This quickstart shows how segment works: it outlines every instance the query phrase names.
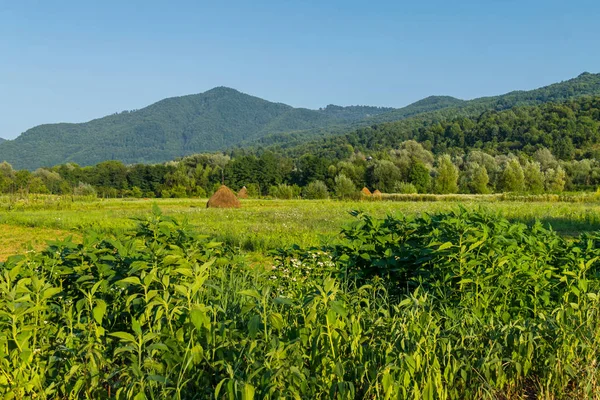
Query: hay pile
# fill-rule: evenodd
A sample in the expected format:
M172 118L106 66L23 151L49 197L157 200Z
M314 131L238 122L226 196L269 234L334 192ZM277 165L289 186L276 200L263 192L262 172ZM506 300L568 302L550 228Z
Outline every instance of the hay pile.
M382 192L381 192L377 189L372 193L373 197L381 198L382 196Z
M247 189L245 186L241 188L238 193L237 196L239 199L246 199L248 198L248 194Z
M207 208L239 208L241 205L234 192L224 185L222 185L210 198L207 203Z
M372 194L368 188L367 187L363 187L362 191L361 189L361 194L367 196L371 196Z

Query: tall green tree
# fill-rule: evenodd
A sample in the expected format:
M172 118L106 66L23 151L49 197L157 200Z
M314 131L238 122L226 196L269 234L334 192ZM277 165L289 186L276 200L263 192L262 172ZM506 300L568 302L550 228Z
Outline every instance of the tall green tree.
M341 199L348 199L354 197L357 193L357 189L351 179L342 174L336 176L334 190L337 197Z
M467 163L464 171L460 175L460 188L462 193L484 194L489 193L490 190L488 186L489 182L489 178L486 167L475 162Z
M537 194L541 194L544 190L544 175L541 169L540 163L533 161L535 162L527 162L523 170L524 176L524 180L525 190L530 193Z
M415 162L411 167L408 174L408 182L415 186L419 193L426 193L430 191L431 187L431 177L429 168L424 164L420 162Z
M501 176L500 185L500 189L505 192L520 192L524 190L524 173L522 168L517 158L510 158L506 164Z
M458 193L458 182L459 172L457 167L453 163L449 155L445 154L438 158L437 172L435 178L434 185L436 193L443 194Z
M399 182L401 177L399 168L395 166L393 162L385 160L381 160L376 162L373 170L373 179L372 186L384 192L389 193L393 192L395 185Z
M547 170L545 174L546 190L553 193L562 192L564 189L566 182L566 177L565 170L559 166L555 169L551 169Z

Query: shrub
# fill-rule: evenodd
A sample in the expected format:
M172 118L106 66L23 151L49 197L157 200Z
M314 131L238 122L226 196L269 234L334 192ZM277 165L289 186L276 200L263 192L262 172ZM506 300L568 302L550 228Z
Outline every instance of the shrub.
M275 198L280 199L286 199L288 200L294 198L294 189L292 186L285 184L280 184L276 186L272 186L269 190L269 195L270 195Z
M74 195L78 196L87 197L96 197L97 195L96 189L92 186L92 185L81 182L79 182L79 183L73 190Z
M142 191L139 187L135 186L131 189L131 193L132 197L136 198L140 198L143 196L143 192Z
M458 180L459 172L457 167L453 164L449 155L445 154L438 158L438 165L435 178L434 185L436 193L443 194L450 194L458 192Z
M417 194L418 192L417 188L411 183L401 182L400 182L395 185L394 190L395 193L406 194Z
M335 179L334 191L337 197L341 199L348 199L355 198L359 195L357 191L356 187L352 181L343 174L339 174Z
M328 193L328 189L324 182L317 180L310 183L304 188L303 193L303 197L307 199L327 199L329 195Z
M256 183L251 183L247 185L246 185L248 197L251 198L256 198L260 197L261 194L259 189L259 185Z
M505 192L519 192L524 190L525 186L525 179L523 170L517 158L511 158L506 164L504 169L500 178L500 189Z
M417 189L419 193L426 193L430 191L431 185L431 178L429 168L421 162L416 162L411 165L409 172L408 178L410 183L414 184Z

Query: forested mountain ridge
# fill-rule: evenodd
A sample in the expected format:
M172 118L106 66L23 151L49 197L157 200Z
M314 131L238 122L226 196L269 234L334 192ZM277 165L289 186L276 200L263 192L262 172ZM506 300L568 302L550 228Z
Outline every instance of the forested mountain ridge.
M575 78L528 91L520 90L513 91L502 95L478 98L466 101L462 101L455 99L449 101L446 97L447 106L428 110L426 108L429 103L424 103L422 112L435 111L441 109L447 109L462 115L476 115L489 110L502 111L516 106L531 105L536 105L551 102L560 102L581 96L592 95L600 95L600 74L593 74L588 72L584 72ZM375 122L389 122L399 120L408 116L400 109L371 118Z
M520 152L531 154L541 148L547 148L561 160L567 160L589 158L600 158L600 96L586 96L558 103L551 102L535 106L521 106L502 111L490 110L475 116L460 116L438 120L423 117L407 119L395 122L375 124L346 134L305 142L290 147L274 146L266 149L293 158L298 158L307 154L328 159L342 159L357 151L369 153L394 149L407 140L417 141L435 154L449 153L454 154L465 154L473 150L482 150L490 154L499 155Z
M85 165L91 165L106 160L117 160L127 163L153 163L166 161L190 154L256 146L269 146L274 150L286 151L290 147L309 147L325 139L329 144L340 142L329 138L351 135L379 126L387 127L387 121L395 121L403 131L418 129L430 124L462 116L474 116L490 110L502 110L521 105L532 105L553 101L561 101L588 95L600 95L600 74L585 73L573 79L534 90L511 92L505 95L466 101L447 96L432 96L398 109L380 107L356 106L343 107L331 105L316 111L267 101L229 88L219 87L200 94L165 99L139 110L122 112L80 124L61 123L38 126L27 131L14 140L0 142L0 161L7 161L19 169L32 169L69 162Z
M321 128L349 123L391 110L387 108L357 106L345 107L331 106L323 110L312 110L292 107L281 103L274 103L224 87L219 87L200 94L165 99L140 110L123 112L79 124L60 123L37 126L27 131L14 140L4 142L0 147L0 160L5 160L19 168L33 169L71 161L83 165L90 165L109 159L116 159L126 163L145 162L160 162L193 153L221 150L236 144L272 133Z
M102 196L169 197L206 196L218 188L224 178L225 184L236 190L246 186L251 193L289 198L302 194L308 198L324 198L331 194L337 197L354 196L363 186L389 193L497 193L502 192L559 193L565 190L595 190L600 184L600 96L587 96L565 102L515 107L509 110L485 112L475 117L462 116L426 124L416 118L362 128L350 134L307 143L295 149L295 153L262 149L240 149L225 153L195 154L160 164L144 164L126 165L118 161L105 161L93 166L82 167L71 163L29 171L15 171L9 163L0 163L0 193L98 194Z
M550 102L561 102L585 96L595 96L600 95L600 74L595 74L584 72L577 77L566 81L527 91L514 91L503 95L478 98L471 100L462 100L447 96L432 96L416 102L406 107L379 114L354 124L351 129L321 129L319 133L313 130L288 133L280 133L269 135L243 143L245 147L257 146L268 147L274 150L292 148L294 153L296 147L301 147L306 143L329 141L329 137L347 134L352 135L357 130L363 127L383 126L387 123L401 121L402 129L409 130L427 124L460 117L475 117L486 111L501 111L520 106L538 105Z

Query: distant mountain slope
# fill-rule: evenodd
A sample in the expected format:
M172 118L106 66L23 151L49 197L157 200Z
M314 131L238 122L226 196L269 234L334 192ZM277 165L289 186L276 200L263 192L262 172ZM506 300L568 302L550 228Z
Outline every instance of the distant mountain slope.
M593 74L585 72L577 77L566 81L527 91L520 90L497 96L485 97L464 101L448 97L429 97L408 107L416 108L421 112L412 112L409 116L405 109L394 110L371 118L371 122L390 122L400 120L413 115L445 109L453 110L463 115L475 115L488 110L502 111L516 106L541 104L549 102L560 102L587 95L600 95L600 74Z
M271 102L224 87L219 87L200 94L165 99L140 110L115 114L80 124L65 123L36 126L13 140L0 142L0 161L6 160L16 168L32 169L68 162L90 165L109 159L121 160L126 163L157 163L194 153L215 151L241 147L265 146L281 150L311 142L318 139L346 134L360 128L398 120L408 129L416 129L422 121L435 121L462 116L473 116L488 110L502 110L519 105L532 105L553 101L561 101L588 95L600 95L600 74L585 73L573 79L530 91L515 91L504 95L467 101L445 96L432 96L399 109L363 106L342 107L331 105L319 110L296 108L284 104Z
M219 87L201 94L165 99L140 110L116 114L79 124L62 123L37 126L27 131L14 140L0 144L0 159L10 162L14 167L31 169L68 162L73 162L83 165L90 165L109 159L116 159L127 163L144 162L149 163L166 161L181 156L194 153L222 150L246 140L252 140L273 133L324 128L359 120L391 110L386 108L356 106L352 107L331 106L324 110L309 110L271 102L224 87Z
M397 149L407 140L414 140L421 143L435 154L465 154L475 149L485 151L491 154L506 155L512 152L523 152L531 155L541 148L548 148L558 159L565 160L600 159L600 96L584 96L560 102L550 102L532 106L520 106L501 111L489 110L475 116L459 116L435 121L421 116L398 121L376 124L358 129L350 133L298 143L292 146L269 149L291 158L298 159L306 155L340 160L345 159L356 151L370 154ZM583 167L578 173L591 176L591 169Z
M286 150L293 154L303 151L305 145L319 147L322 140L339 135L353 135L355 131L361 128L385 123L396 122L402 125L403 129L407 131L418 128L424 123L429 123L433 121L441 121L461 116L476 116L486 111L501 111L517 106L536 105L551 102L561 102L586 96L595 96L600 95L600 74L593 74L585 72L573 79L528 91L514 91L503 95L479 98L467 101L445 96L432 96L419 101L406 107L379 114L353 124L351 129L306 130L288 133L279 133L265 136L245 142L245 146L256 146L269 147L274 150Z

